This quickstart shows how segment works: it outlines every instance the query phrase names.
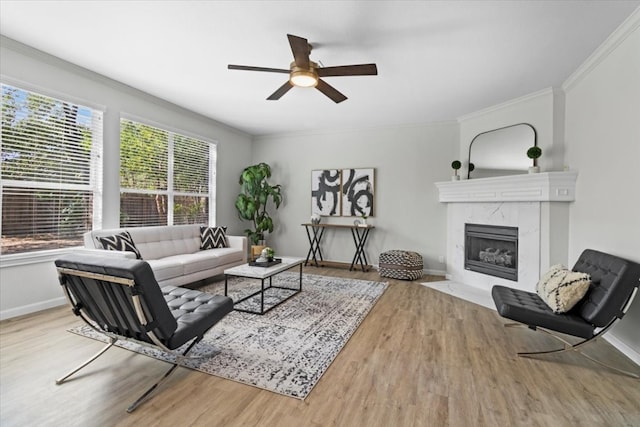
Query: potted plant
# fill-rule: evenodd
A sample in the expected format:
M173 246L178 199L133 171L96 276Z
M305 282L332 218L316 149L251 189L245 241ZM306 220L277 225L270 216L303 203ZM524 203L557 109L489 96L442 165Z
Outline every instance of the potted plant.
M253 222L253 227L244 230L252 246L264 246L265 232L273 233L274 223L267 210L268 203L270 199L278 210L282 200L281 189L281 185L272 185L267 181L271 176L271 169L269 165L265 163L250 166L244 169L240 176L239 183L241 187L241 193L236 197L235 206L241 219ZM261 249L256 252L260 253Z
M537 146L531 146L527 151L527 156L531 159L533 159L533 166L529 168L529 173L537 173L539 172L539 168L537 163L537 159L541 156L542 152L542 150Z
M452 167L454 171L454 174L451 179L455 181L460 179L459 175L458 174L458 170L461 168L462 164L459 160L456 160L451 163L451 167Z

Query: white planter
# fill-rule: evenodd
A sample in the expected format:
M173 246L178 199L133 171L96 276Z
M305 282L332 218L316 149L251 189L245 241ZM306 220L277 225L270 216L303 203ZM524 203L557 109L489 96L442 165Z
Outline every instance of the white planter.
M456 175L455 175L451 177L451 180L454 181L458 181L460 180L460 176Z
M533 167L529 167L528 172L531 173L539 173L540 171L540 167L538 166L531 166Z

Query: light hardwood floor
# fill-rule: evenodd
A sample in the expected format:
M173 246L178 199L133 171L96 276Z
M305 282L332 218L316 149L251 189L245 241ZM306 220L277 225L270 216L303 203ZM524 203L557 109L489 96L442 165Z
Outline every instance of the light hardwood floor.
M384 279L390 286L304 402L180 367L155 396L132 414L125 413L126 407L167 369L168 364L117 348L112 349L63 385L55 386L54 379L80 363L101 348L101 343L65 331L79 322L67 306L0 322L0 423L1 427L20 426L293 426L640 426L640 381L611 372L576 354L566 354L545 359L516 358L514 350L556 346L555 342L543 334L523 328L503 328L504 321L494 311L422 286L418 283ZM600 339L590 350L591 354L629 369L640 369L605 341ZM336 269L310 267L304 272L381 281L376 272L362 273Z

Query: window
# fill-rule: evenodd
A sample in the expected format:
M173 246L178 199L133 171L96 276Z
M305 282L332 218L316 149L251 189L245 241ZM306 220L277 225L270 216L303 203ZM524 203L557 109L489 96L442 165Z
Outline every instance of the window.
M0 250L1 255L82 245L82 233L100 226L101 200L102 111L54 98L2 83L2 115L0 176L1 200L1 227Z
M121 119L120 144L120 192L120 227L127 227L205 223L213 222L214 183L216 152L216 144L126 119Z

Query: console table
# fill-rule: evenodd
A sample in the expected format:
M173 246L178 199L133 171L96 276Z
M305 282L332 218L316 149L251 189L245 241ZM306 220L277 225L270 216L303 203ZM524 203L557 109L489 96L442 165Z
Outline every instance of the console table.
M300 225L305 227L309 242L310 247L305 262L305 267L311 259L318 267L318 259L324 261L320 246L322 238L326 229L350 230L352 235L355 246L355 253L350 266L350 271L359 263L363 272L367 271L368 263L365 252L365 245L370 231L376 227L369 225L364 226L350 225L328 224L317 224L305 223Z

